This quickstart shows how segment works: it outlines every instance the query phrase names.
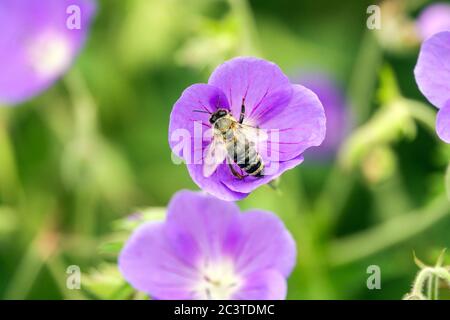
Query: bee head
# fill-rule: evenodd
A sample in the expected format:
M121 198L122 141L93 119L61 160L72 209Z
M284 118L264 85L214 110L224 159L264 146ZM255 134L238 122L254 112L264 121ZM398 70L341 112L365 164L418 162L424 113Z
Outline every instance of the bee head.
M219 119L224 117L229 114L229 111L225 109L219 109L213 113L212 114L209 120L210 123L213 124Z

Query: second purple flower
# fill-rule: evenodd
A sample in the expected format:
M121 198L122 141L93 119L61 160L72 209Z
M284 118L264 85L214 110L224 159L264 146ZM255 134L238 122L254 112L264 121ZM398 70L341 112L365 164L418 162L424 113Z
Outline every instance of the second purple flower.
M169 129L169 142L173 152L185 161L189 172L195 183L209 193L221 199L230 201L243 199L256 188L275 179L285 171L299 165L303 160L303 152L307 149L321 144L325 136L325 116L322 104L314 93L303 86L292 84L275 63L255 58L235 58L219 66L212 74L207 84L195 84L187 88L175 104L171 115Z

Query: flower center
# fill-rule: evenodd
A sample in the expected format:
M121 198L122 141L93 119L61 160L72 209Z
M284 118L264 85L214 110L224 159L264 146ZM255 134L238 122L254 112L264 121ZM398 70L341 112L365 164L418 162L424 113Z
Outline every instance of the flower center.
M235 273L234 265L229 259L214 263L205 263L200 270L200 276L199 281L194 290L198 299L205 300L229 300L233 295L241 286L241 278Z
M69 66L71 59L71 48L67 38L59 34L52 32L48 32L42 34L30 42L28 48L28 60L32 69L41 77L51 77L59 75L62 72Z

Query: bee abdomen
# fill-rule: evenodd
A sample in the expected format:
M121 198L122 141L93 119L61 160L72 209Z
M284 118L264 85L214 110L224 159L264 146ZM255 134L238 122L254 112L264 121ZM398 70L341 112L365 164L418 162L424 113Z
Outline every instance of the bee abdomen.
M264 167L263 162L260 156L258 154L255 162L251 162L246 166L243 168L241 167L247 174L255 176L261 176Z

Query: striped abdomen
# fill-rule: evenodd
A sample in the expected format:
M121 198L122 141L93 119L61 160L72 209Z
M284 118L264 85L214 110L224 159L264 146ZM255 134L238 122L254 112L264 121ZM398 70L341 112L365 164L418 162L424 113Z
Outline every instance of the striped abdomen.
M229 157L245 172L249 175L256 176L261 176L263 172L264 166L263 160L256 150L253 144L243 137L242 136L240 140L238 137L234 137L232 143L229 143L227 149Z

